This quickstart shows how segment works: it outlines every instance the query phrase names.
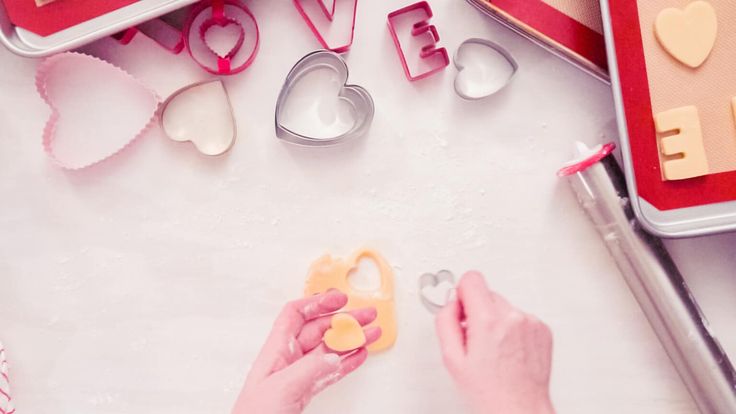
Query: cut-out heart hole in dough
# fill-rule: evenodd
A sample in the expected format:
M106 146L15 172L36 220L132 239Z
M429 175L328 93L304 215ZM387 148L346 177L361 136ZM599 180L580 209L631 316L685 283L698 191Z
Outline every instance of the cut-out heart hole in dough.
M381 286L380 271L375 261L369 258L361 258L356 267L349 272L348 279L351 286L357 290L364 291L373 291L379 289Z
M171 95L163 105L161 113L161 121L162 127L167 136L175 141L182 142L191 141L200 152L207 155L219 155L230 149L236 139L236 126L230 101L223 83L219 80L213 80L184 87Z
M454 56L454 63L459 71L454 82L455 90L460 97L471 100L480 99L494 94L509 84L517 71L518 65L511 55L499 45L488 40L475 38L464 41L458 48Z
M205 21L200 28L201 35L206 46L215 54L221 58L229 59L236 55L244 43L245 37L245 32L243 27L238 21L228 18L222 18L216 19L212 18Z
M345 352L357 349L366 344L366 337L364 332L358 321L352 315L345 313L334 314L331 320L331 328L326 331L323 337L324 342L329 349L339 352Z
M448 301L453 295L455 290L454 276L449 270L441 270L437 274L427 273L422 275L419 280L419 290L420 298L423 304L429 311L434 313L446 305Z
M682 63L693 68L699 67L708 57L714 46L717 33L717 19L716 12L712 5L706 1L699 0L691 3L682 10L675 8L667 8L661 11L655 20L655 31L656 37L662 46L669 54Z
M36 77L37 90L50 108L52 113L44 129L43 144L46 151L58 164L67 169L81 169L106 159L120 151L141 135L154 122L159 99L153 90L145 86L123 70L111 64L91 56L71 52L48 57L38 67Z

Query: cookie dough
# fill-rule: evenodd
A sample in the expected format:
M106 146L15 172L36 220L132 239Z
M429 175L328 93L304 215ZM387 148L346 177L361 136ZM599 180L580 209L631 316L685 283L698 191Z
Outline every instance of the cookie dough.
M666 180L681 180L709 174L709 168L705 151L698 111L695 106L686 106L658 113L654 116L656 131L660 134L674 133L674 135L663 136L660 140L659 146L663 177Z
M336 258L326 255L320 258L311 265L305 288L305 296L309 296L335 288L347 294L348 302L344 310L349 310L370 307L375 307L377 311L377 319L368 326L379 326L382 331L381 337L367 348L371 352L385 350L393 345L397 336L397 326L395 314L394 293L394 277L392 269L388 264L377 252L367 249L362 249L346 260ZM380 274L381 287L374 291L365 291L354 289L348 281L349 273L357 267L360 259L369 259L374 261Z
M675 59L692 68L696 68L703 64L711 52L715 43L717 31L717 18L715 10L711 4L706 1L699 0L691 3L682 10L675 8L667 8L661 11L655 20L655 35L662 47Z
M345 352L357 349L366 344L366 336L360 324L352 315L345 313L334 314L331 320L331 328L326 331L323 337L324 342L329 349L338 352Z

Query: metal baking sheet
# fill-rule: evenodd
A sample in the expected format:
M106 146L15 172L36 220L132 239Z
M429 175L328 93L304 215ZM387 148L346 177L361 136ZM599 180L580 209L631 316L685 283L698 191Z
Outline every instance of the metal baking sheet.
M503 11L498 5L488 0L465 0L486 15L513 31L537 45L542 47L558 57L572 64L587 73L605 83L610 83L607 68L597 65L588 57L581 56L558 42L546 34L527 25L516 17ZM528 3L524 5L533 9L540 0L534 0L534 4ZM550 25L556 25L559 21L545 21ZM601 38L600 43L600 49L603 50L603 42ZM603 60L603 65L606 61L604 56L597 60Z
M0 43L16 54L27 57L42 57L76 48L106 36L119 32L128 28L196 2L198 0L141 0L137 2L48 36L42 37L15 26L9 21L4 7L0 1Z
M637 218L646 230L661 237L675 238L700 236L736 230L736 201L728 201L668 210L660 210L645 199L638 192L633 160L630 136L625 111L621 76L613 33L611 7L617 0L601 0L601 8L609 62L609 70L613 92L623 161L628 189L632 200L632 206Z

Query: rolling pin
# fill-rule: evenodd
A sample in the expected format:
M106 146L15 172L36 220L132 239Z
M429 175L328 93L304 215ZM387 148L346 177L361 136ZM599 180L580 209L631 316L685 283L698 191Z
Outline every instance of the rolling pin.
M612 154L615 147L612 143L591 148L577 142L576 147L578 157L560 170L558 176L564 177L574 191L581 206L588 216L606 245L631 291L702 414L736 414L736 373L727 355L711 332L707 321L677 267L660 239L646 232L636 219L628 195L624 174Z

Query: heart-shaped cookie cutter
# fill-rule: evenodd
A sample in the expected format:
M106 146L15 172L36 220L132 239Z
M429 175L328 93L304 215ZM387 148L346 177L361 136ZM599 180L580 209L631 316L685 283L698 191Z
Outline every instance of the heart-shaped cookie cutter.
M183 50L185 46L181 31L167 22L160 18L156 18L145 22L115 34L111 36L123 45L128 45L137 34L141 33L151 39L165 49L174 54L178 54Z
M70 170L79 170L101 162L113 156L122 151L139 138L155 124L160 99L154 90L145 85L122 69L105 61L89 55L73 52L68 52L47 57L38 65L35 82L38 93L51 110L51 114L44 128L42 142L44 150L60 167ZM109 80L112 76L117 81L108 83L116 86L126 82L126 91L130 91L132 97L137 97L139 104L144 107L137 109L145 109L145 119L141 118L140 123L135 125L131 128L130 135L120 139L117 143L106 148L90 151L85 148L79 148L78 153L82 154L86 150L94 155L77 159L57 153L56 144L59 123L63 116L63 111L68 108L60 108L54 101L53 93L56 88L49 85L55 85L64 80L64 76L77 75L85 71L100 76L104 75ZM101 139L106 138L104 131L100 130L89 136L88 139ZM84 119L79 122L94 122L86 114ZM81 87L74 90L84 94L87 89ZM90 85L94 84L99 79L89 79ZM115 108L122 111L126 108ZM112 112L113 116L120 113Z
M245 32L242 25L234 19L227 17L223 17L221 18L212 18L205 20L199 28L200 34L200 38L204 40L205 46L220 59L230 60L238 53L244 42L245 38ZM238 30L237 38L227 53L223 54L218 53L206 39L206 35L209 30L216 26L223 28L231 25L237 28Z
M211 73L219 75L231 75L241 72L251 65L257 56L260 40L258 25L254 15L242 2L235 0L205 0L192 7L183 28L182 35L187 49L192 57L202 68ZM239 27L237 38L233 40L233 45L228 52L223 55L218 54L208 42L206 38L206 32L215 26L225 27L229 25L235 25ZM248 51L243 48L249 32L246 28L246 23L232 16L227 16L226 10L231 7L238 9L242 14L243 18L250 21L249 25L253 27L253 34L254 38ZM242 62L233 67L233 63L241 53L250 53ZM211 16L200 22L201 14L211 11ZM205 60L201 54L208 55L211 60ZM196 23L197 27L192 30Z
M160 126L166 136L175 142L191 142L200 153L210 156L218 156L230 150L237 138L237 127L231 101L224 84L221 79L214 79L185 86L171 94L161 105L159 112ZM209 98L219 99L215 102L207 102L203 105L202 99ZM184 120L176 119L177 110L182 115L178 116ZM173 119L168 115L173 112ZM218 137L218 132L225 133Z
M329 146L341 143L364 135L369 129L373 119L375 111L374 103L370 94L360 86L347 84L349 74L347 64L339 54L328 50L318 50L305 56L296 63L287 76L278 97L275 113L275 129L277 137L287 142L304 146ZM321 138L309 136L290 129L284 126L282 122L283 115L282 111L291 91L304 75L318 69L327 69L335 71L341 78L343 86L339 94L339 99L349 104L354 116L354 123L348 131L333 137Z
M435 313L444 307L454 293L455 279L453 273L448 270L441 270L435 274L431 273L426 273L420 276L419 281L419 295L422 303L430 312ZM453 286L448 289L443 303L438 303L426 296L426 288L439 286L444 283Z
M453 84L455 92L462 98L468 100L477 100L492 96L509 85L518 71L519 65L510 53L504 48L498 44L489 40L478 38L471 38L462 42L458 47L453 57L453 61L455 66L459 72ZM511 68L511 73L501 86L489 91L485 91L476 94L470 93L463 88L461 81L460 74L464 68L461 62L463 49L470 45L479 45L490 49L505 59Z
M352 15L352 22L350 26L350 35L347 43L342 45L332 46L328 44L320 29L313 19L306 10L303 3L307 1L313 1L318 3L321 13L327 20L329 24L333 23L337 6L338 0L332 0L332 7L328 8L325 3L325 0L293 0L295 6L305 22L319 42L323 48L339 53L343 53L348 51L352 45L354 38L355 26L358 0L348 0L353 2Z
M10 385L8 369L8 365L3 344L0 341L0 412L11 414L15 413L15 411L10 391Z
M163 104L159 105L160 99L153 90L120 68L98 58L74 52L69 52L48 57L37 66L36 85L39 93L52 111L44 130L42 143L45 151L60 167L70 170L79 170L101 162L118 154L155 125L157 117L164 133L174 141L191 141L200 152L206 155L219 155L229 150L236 139L237 129L231 103L224 84L220 78L188 85L171 94ZM66 108L54 100L60 85L82 85L87 81L94 85L99 76L115 89L109 95L123 99L120 94L129 92L137 99L136 104L141 106L140 122L131 122L127 119L121 127L115 128L114 122L121 110L135 105L131 103L103 112L112 116L99 121L93 116L98 113L94 108L84 111L82 119L70 124L81 125L87 122L96 127L91 131L86 130L71 135L85 139L103 141L111 135L103 128L114 128L121 138L103 146L90 149L87 141L74 143L74 147L57 149L57 131L60 119L69 114L65 112ZM175 133L167 127L166 115L173 101L178 105L174 112L190 110L186 116L178 116L187 119L188 123L171 123ZM74 101L98 103L100 98L83 98L88 88L76 87L72 90ZM203 106L201 100L207 97L221 101L209 101ZM82 73L82 80L68 77ZM81 161L72 155L82 154ZM121 82L125 87L124 91L119 90ZM62 136L71 136L68 131Z

